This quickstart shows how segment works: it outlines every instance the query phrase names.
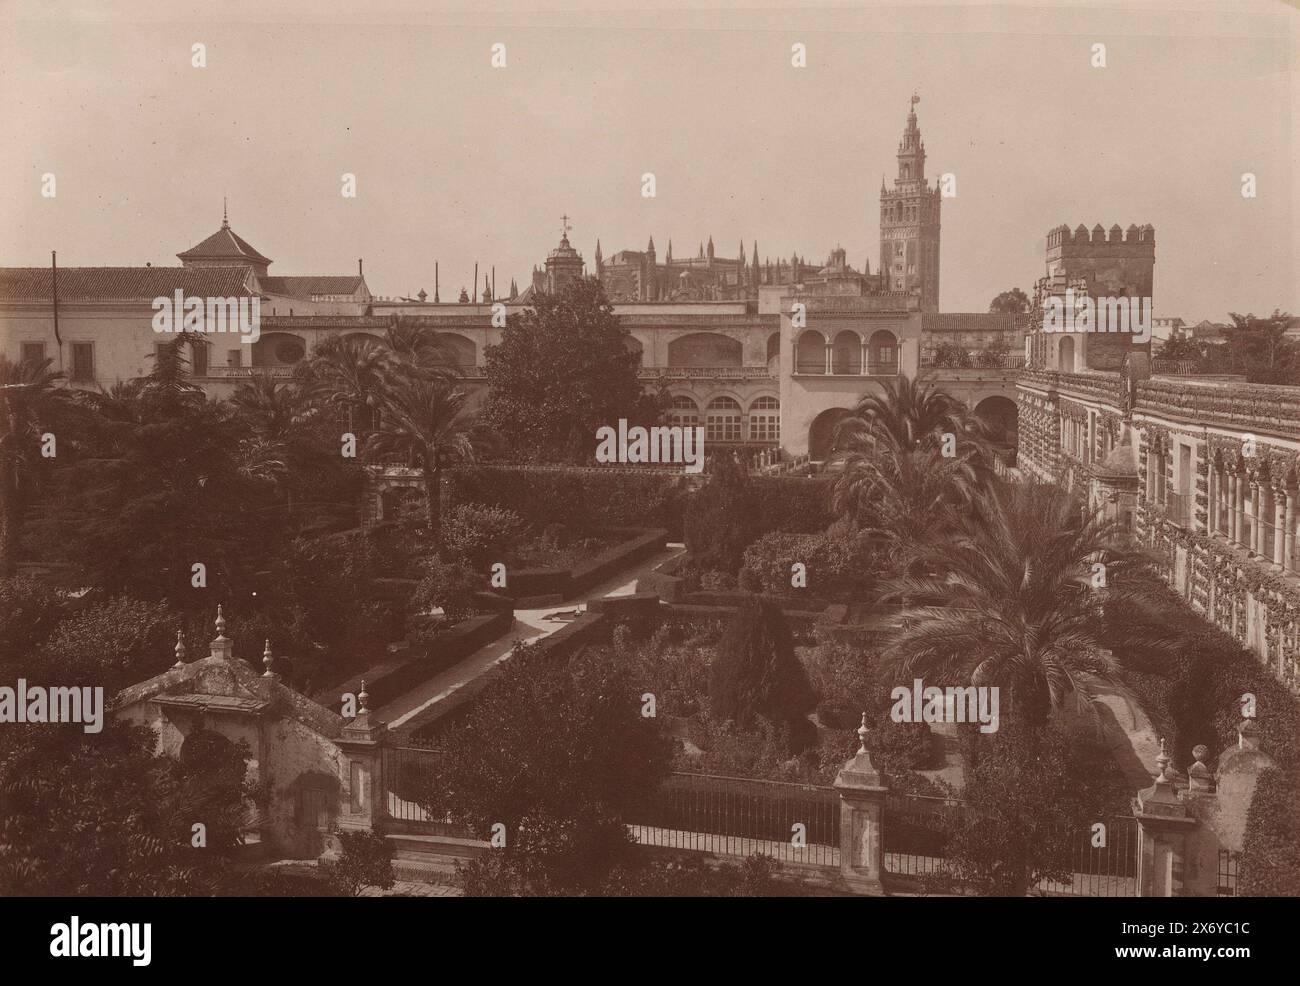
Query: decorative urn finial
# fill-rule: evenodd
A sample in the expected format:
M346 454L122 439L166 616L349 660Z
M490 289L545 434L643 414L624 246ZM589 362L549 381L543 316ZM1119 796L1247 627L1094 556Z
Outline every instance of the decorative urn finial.
M182 667L185 663L186 649L183 640L183 631L178 629L176 643L174 650L176 661L173 667Z

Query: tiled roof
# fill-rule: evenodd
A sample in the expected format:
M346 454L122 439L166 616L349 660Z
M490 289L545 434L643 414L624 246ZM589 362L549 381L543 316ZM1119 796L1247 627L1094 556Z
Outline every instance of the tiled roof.
M266 293L309 299L314 295L351 295L364 285L363 278L357 274L347 276L301 276L261 277L258 281Z
M254 294L245 286L250 269L242 267L208 268L159 267L71 267L58 270L58 293L60 300L118 300L149 299L172 294L179 288L188 296L215 297L244 296ZM0 301L34 301L50 299L52 295L52 272L50 267L26 268L0 268Z
M922 332L1014 332L1024 328L1024 317L1006 313L934 313L928 312L922 314Z
M241 258L262 264L271 264L271 260L262 255L254 248L231 230L228 225L223 225L219 230L192 248L177 255L180 260Z

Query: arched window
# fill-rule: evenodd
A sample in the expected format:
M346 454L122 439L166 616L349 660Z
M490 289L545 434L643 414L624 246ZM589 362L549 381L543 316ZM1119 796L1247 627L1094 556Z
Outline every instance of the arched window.
M873 375L894 375L898 373L898 349L896 337L890 331L881 329L872 334L869 344L869 372Z
M832 373L841 375L850 374L856 375L861 373L861 340L858 334L851 330L843 330L834 337L832 356Z
M770 396L763 396L754 400L750 405L749 418L749 438L753 441L780 441L780 403L778 398Z
M810 329L799 336L796 348L795 374L824 374L826 370L825 338L821 333Z
M672 400L668 415L671 426L697 426L700 422L698 406L691 397L684 395L677 395Z
M710 441L727 442L736 442L741 440L741 408L738 402L729 397L717 397L709 403L706 413L706 439Z

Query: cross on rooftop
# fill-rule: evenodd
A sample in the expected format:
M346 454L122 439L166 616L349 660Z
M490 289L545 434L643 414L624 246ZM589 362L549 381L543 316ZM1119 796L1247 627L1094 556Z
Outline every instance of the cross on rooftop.
M567 234L572 228L568 222L569 218L566 214L562 216L562 226L563 236L567 239Z

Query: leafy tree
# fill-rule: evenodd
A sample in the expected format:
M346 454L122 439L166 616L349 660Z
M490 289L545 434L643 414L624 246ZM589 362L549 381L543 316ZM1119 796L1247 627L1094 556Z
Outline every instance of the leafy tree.
M641 717L641 690L625 670L593 650L581 652L566 665L556 662L543 651L524 645L474 704L464 725L440 738L420 783L419 803L436 816L447 814L486 839L497 823L504 826L506 845L468 867L467 887L481 886L494 867L506 867L512 885L524 887L529 894L582 892L597 887L613 867L630 861L633 847L624 823L625 812L638 799L655 790L670 769L671 741L660 732L656 719Z
M213 894L229 880L245 809L244 797L251 795L243 780L249 753L246 744L199 744L177 760L153 754L157 736L149 729L106 718L102 733L87 735L77 726L6 726L0 737L0 892L6 895L77 896L165 896ZM193 824L206 826L206 848L193 846Z
M192 584L194 563L205 565L207 587L222 596L248 595L254 562L281 531L281 518L252 510L266 499L267 487L243 471L240 458L242 427L225 405L207 400L204 395L155 387L147 378L135 387L121 388L104 403L109 413L99 418L95 452L59 471L54 480L59 494L56 518L67 559L80 567L87 581L104 591L147 599L168 598L182 606L209 605Z
M1166 624L1151 602L1152 586L1158 579L1145 555L1120 547L1119 527L1096 516L1084 517L1076 499L1051 486L1017 485L992 488L975 500L974 509L962 516L953 537L941 544L919 544L903 558L906 573L883 581L883 599L909 601L909 608L887 638L886 649L902 680L926 676L935 684L964 683L1002 688L1002 718L1009 718L1009 710L1031 722L1042 722L1052 708L1088 694L1090 677L1115 682L1119 669L1108 645L1116 638L1142 643L1158 653L1172 648Z
M935 348L933 359L935 367L969 368L973 365L970 353L966 348L951 342L944 342Z
M316 346L309 357L296 366L295 377L306 401L330 415L334 421L345 423L348 431L362 436L362 429L373 429L384 387L385 373L391 362L390 352L377 339L362 335L341 335L328 337Z
M696 567L703 572L717 571L735 574L741 566L744 550L757 534L757 510L745 465L728 449L710 458L707 481L688 502L684 520L685 543Z
M58 624L27 665L29 678L34 678L37 670L48 678L63 683L104 686L107 693L162 672L175 662L176 633L185 627L185 619L165 602L143 602L122 596L83 608Z
M48 359L14 362L0 355L0 577L12 575L15 569L24 512L36 483L41 456L42 435L69 416L68 392L57 387L64 374L50 370L53 361Z
M1014 288L997 295L991 302L989 308L990 313L1024 314L1029 312L1031 303L1027 295L1020 288Z
M1044 879L1068 883L1071 878L1073 853L1091 824L1113 809L1101 788L1086 783L1080 759L1068 733L1058 727L1005 721L996 734L975 734L979 755L966 765L965 805L963 817L949 825L947 850L953 876L984 896L1025 896Z
M802 718L815 707L816 699L803 667L795 654L792 637L780 608L774 602L751 596L738 609L732 625L719 642L710 671L709 691L711 711L716 718L733 720L742 726L752 725L757 715L780 723Z
M1160 358L1173 361L1192 360L1199 361L1205 358L1207 345L1189 336L1172 337L1164 342L1158 354Z
M1300 384L1300 346L1285 336L1291 315L1276 311L1268 318L1230 313L1233 324L1223 331L1230 354L1234 361L1243 368L1249 383Z
M596 431L603 426L615 427L621 418L632 424L652 424L660 413L655 400L645 395L638 379L639 357L629 349L630 334L615 315L599 281L587 277L570 283L557 293L539 293L531 307L509 318L499 344L487 346L485 356L490 393L484 409L484 422L499 433L515 457L527 460L585 462L592 460L596 446Z

